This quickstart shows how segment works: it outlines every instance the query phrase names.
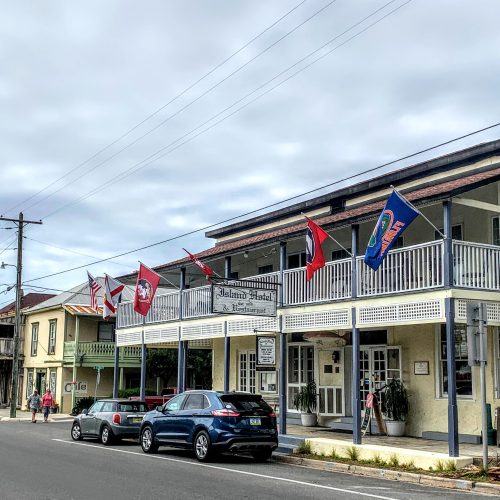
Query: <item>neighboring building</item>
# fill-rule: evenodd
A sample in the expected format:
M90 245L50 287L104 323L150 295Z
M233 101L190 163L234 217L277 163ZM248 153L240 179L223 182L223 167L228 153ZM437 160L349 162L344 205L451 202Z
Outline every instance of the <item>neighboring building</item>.
M474 300L488 303L487 398L492 407L500 406L500 141L489 142L392 172L292 206L209 232L207 236L216 240L215 246L196 255L223 276L279 284L280 305L277 318L211 314L211 289L195 266L186 258L154 268L166 279L179 281L183 289L155 299L144 329L145 343L152 347L174 342L182 353L188 342L204 343L213 349L213 388L264 393L266 398L286 404L279 411L290 420L298 417L292 401L298 390L313 378L318 386L318 407L321 423L335 428L352 425L352 401L360 396L362 409L368 393L379 388L392 378L402 379L411 397L406 433L411 436L447 439L449 427L447 417L455 386L449 385L449 368L454 362L458 405L458 429L451 423L450 436L459 431L462 439L478 440L481 432L481 417L479 372L467 365L466 301ZM420 216L406 231L376 273L363 263L363 254L380 213L393 185L448 237L444 239ZM328 262L308 284L305 278L305 221L302 211L331 233L343 246L355 255L354 259L329 239L323 245ZM140 345L143 331L142 318L133 312L132 303L120 304L116 336L118 346ZM257 331L278 332L276 369L256 370L256 335ZM360 329L359 356L351 341ZM285 390L279 394L280 378ZM359 392L353 381L359 377ZM121 278L133 282L133 275ZM360 371L351 368L359 363ZM358 269L353 276L353 263Z
M13 302L0 309L0 406L5 406L10 403L13 360L13 342L16 311L16 304L14 300ZM29 293L21 297L21 314L23 315L30 308L54 296L53 294ZM20 345L20 350L21 356L19 362L20 369L19 372L22 377L22 367L23 359L22 355L23 349L23 331L21 328ZM21 389L19 386L19 394L21 394ZM24 316L21 317L23 322ZM19 402L22 399L18 398Z
M26 400L35 388L42 394L48 386L55 396L62 412L69 413L78 398L91 396L104 397L111 396L113 385L113 372L115 348L115 318L103 321L101 307L97 312L90 307L90 294L87 282L39 304L26 312L24 354L24 377L22 393L23 408L26 404ZM120 387L125 387L126 383L139 386L140 348L131 347L123 350L121 354ZM124 301L133 298L133 287L125 287L123 294ZM103 287L97 294L99 304L102 304ZM101 368L97 386L97 367ZM103 285L103 278L97 278L98 282Z

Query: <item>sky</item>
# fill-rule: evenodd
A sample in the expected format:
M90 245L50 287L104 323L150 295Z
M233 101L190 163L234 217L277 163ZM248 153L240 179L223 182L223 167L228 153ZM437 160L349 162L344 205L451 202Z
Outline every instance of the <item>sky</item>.
M139 260L153 267L185 256L183 246L194 253L213 246L214 241L205 237L203 229L294 196L298 202L375 175L365 175L300 198L302 193L499 122L500 3L496 0L392 0L290 0L269 1L259 0L105 1L8 2L3 5L0 26L0 215L43 221L25 228L23 271L24 292L36 291L32 286L66 290L86 280L85 268L95 275L119 276L136 270ZM376 175L499 137L500 126L377 171ZM12 222L0 222L0 260L15 265L17 241ZM0 270L0 306L14 298L15 266ZM90 263L168 239L172 241L102 263ZM46 276L80 266L79 270Z

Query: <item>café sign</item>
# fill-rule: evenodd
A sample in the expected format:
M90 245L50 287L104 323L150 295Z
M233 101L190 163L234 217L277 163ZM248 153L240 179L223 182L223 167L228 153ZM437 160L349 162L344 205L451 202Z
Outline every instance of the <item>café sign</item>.
M261 288L213 284L212 287L212 312L222 314L234 314L275 317L277 313L277 289L265 289Z

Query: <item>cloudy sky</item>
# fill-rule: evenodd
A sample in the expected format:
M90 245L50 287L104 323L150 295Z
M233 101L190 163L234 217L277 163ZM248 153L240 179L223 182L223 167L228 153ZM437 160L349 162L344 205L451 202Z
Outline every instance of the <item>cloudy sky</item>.
M395 0L391 2L376 0L278 0L86 1L3 2L0 24L0 214L11 217L23 211L25 218L44 222L26 229L23 278L28 284L65 290L85 280L85 269L45 278L38 278L170 238L220 222L310 190L500 121L499 105L500 3L496 0ZM182 246L196 252L213 245L201 232L88 268L94 275L120 275L134 270L139 259L152 266L183 256ZM500 137L499 127L391 167L395 169L430 157ZM15 264L15 232L10 223L0 223L0 260ZM4 289L15 282L14 267L0 271L0 304L14 297Z

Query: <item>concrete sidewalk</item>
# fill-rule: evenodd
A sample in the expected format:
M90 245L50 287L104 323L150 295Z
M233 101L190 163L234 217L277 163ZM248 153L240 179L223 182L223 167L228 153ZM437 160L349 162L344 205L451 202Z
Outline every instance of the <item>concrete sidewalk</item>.
M12 422L31 421L31 412L23 410L17 410L15 419L10 417L10 408L0 409L0 422ZM71 421L74 417L68 414L55 413L53 414L51 413L48 418L48 422L55 421ZM43 417L42 413L37 414L37 421L39 422L43 421Z

